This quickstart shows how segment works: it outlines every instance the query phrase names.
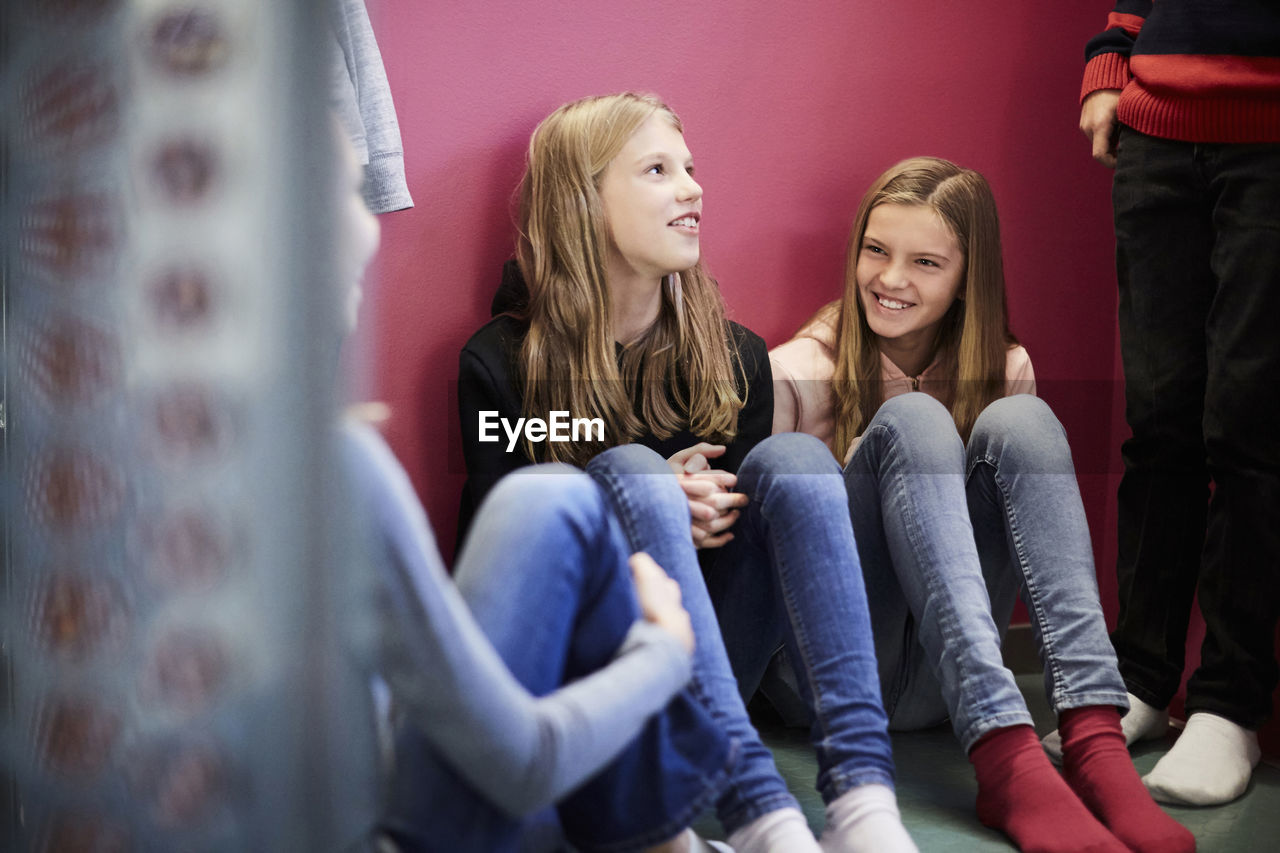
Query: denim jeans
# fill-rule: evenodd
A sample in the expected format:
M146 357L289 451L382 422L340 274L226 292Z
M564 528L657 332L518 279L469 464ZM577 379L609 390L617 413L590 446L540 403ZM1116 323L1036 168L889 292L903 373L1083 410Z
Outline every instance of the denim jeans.
M632 552L601 492L582 472L563 466L538 466L509 475L494 488L481 508L454 577L470 611L511 672L533 694L542 695L608 664L640 611L625 558ZM396 769L384 829L403 851L532 851L558 848L562 832L580 850L634 850L673 837L712 803L734 761L734 743L686 688L646 725L622 754L552 809L520 820L497 809L434 754L420 730L405 722L397 727Z
M1000 646L1017 594L1025 601L1045 670L1045 687L1053 711L1095 705L1128 706L1099 602L1090 538L1064 430L1044 402L1025 394L994 401L978 418L966 448L947 409L934 398L919 392L889 398L872 419L845 471L849 507L866 580L883 696L892 729L910 729L936 724L948 716L966 753L988 731L1032 721L1011 672L1003 666Z
M819 763L818 787L827 803L853 786L871 783L893 785L891 747L879 692L866 598L850 526L844 522L846 499L837 464L821 442L808 435L791 434L768 437L749 452L739 470L737 489L752 498L734 527L735 537L718 556L707 581L713 591L709 598L692 544L687 500L663 458L636 444L613 449L595 458L587 467L614 500L633 548L648 552L680 582L698 637L694 686L713 713L742 744L742 757L716 810L728 832L771 810L796 804L747 718L734 668L760 672L778 643L785 640L795 662L801 692L812 714L812 737ZM748 648L755 657L730 658Z
M1268 718L1277 677L1275 630L1280 607L1280 343L1275 328L1280 312L1280 144L1197 144L1158 139L1122 127L1113 189L1122 352L1126 384L1126 417L1133 434L1123 445L1124 473L1118 496L1118 562L1120 617L1112 637L1129 690L1150 704L1165 708L1180 684L1190 608L1197 589L1206 627L1200 665L1188 683L1186 709L1213 712L1252 729Z

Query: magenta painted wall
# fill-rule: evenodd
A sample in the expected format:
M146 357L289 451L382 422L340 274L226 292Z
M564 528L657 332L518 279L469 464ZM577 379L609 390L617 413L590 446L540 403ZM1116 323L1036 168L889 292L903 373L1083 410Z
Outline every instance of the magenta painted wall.
M400 117L415 210L383 216L384 247L363 323L375 365L374 392L394 408L386 433L421 492L446 554L450 554L462 471L453 388L459 347L484 320L501 264L513 247L510 203L530 130L553 107L580 96L629 89L657 92L682 116L705 192L704 257L720 282L731 315L777 345L813 310L839 294L846 232L863 189L883 168L908 155L943 155L986 174L1001 209L1013 326L1032 354L1044 396L1069 429L1094 538L1105 610L1115 620L1114 492L1123 424L1118 385L1108 171L1094 163L1076 126L1084 42L1104 24L1109 2L1058 4L843 0L784 5L770 0L615 2L370 2L370 6Z
M897 2L706 2L392 3L370 4L402 126L410 186L418 207L385 217L379 278L372 288L364 326L375 327L376 392L395 409L387 435L407 465L448 550L462 474L451 395L458 348L485 318L500 266L513 247L510 201L530 131L554 106L579 96L631 88L659 93L681 114L705 192L704 255L734 318L759 332L771 345L782 342L814 308L839 295L847 230L862 191L882 169L905 156L928 153L948 157L988 175L1002 212L1014 329L1029 347L1051 403L1057 395L1086 474L1097 479L1108 469L1115 349L1108 172L1090 161L1086 142L1075 127L1084 41L1105 21L1106 8L1047 12L1033 4ZM1086 396L1053 380L1098 380ZM1107 487L1090 496L1102 530Z

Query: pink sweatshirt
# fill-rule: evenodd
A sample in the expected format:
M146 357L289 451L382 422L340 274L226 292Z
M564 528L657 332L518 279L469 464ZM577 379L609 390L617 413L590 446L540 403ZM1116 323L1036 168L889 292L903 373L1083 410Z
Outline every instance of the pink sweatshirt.
M818 321L805 327L791 340L771 350L770 354L774 383L774 411L773 432L804 432L814 435L826 443L834 451L835 429L831 383L835 369L834 328L829 323ZM887 357L881 354L881 365L885 399L915 390L921 391L942 400L945 379L937 375L937 363L930 364L918 377L908 377ZM1006 372L1007 382L1006 394L1035 394L1036 386L1033 368L1027 351L1020 345L1008 349ZM847 463L857 445L856 440L843 459Z

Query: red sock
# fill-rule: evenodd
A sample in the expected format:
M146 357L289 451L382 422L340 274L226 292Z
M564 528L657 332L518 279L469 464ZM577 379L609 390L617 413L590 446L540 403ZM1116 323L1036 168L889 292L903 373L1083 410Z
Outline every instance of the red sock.
M1004 832L1026 853L1128 853L1127 848L1100 823L1074 794L1047 758L1032 728L1026 724L996 730L984 736L970 751L969 758L976 771L978 786L977 812L981 823Z
M1119 838L1136 852L1189 853L1195 850L1195 837L1184 827L1169 816L1155 803L1139 778L1125 744L1118 710L1111 706L1091 706L1062 711L1059 718L1065 777L1070 786L1094 814Z

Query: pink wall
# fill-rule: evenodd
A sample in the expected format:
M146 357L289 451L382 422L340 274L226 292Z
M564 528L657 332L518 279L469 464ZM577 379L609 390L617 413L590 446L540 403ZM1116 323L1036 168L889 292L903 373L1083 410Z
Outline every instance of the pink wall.
M1075 122L1084 43L1104 22L1110 3L1036 4L845 0L787 6L770 0L622 3L597 2L377 3L370 4L400 116L415 210L385 216L380 275L369 300L364 327L379 330L368 346L376 360L375 393L394 407L387 434L421 492L447 555L451 551L462 468L453 400L458 348L482 321L513 239L509 203L529 133L540 118L567 99L631 88L659 93L681 114L705 192L704 257L719 280L732 317L758 331L771 346L783 341L814 308L839 294L846 233L862 190L886 165L915 153L946 156L987 175L1002 212L1013 325L1034 358L1041 390L1069 429L1095 541L1104 606L1114 621L1114 492L1123 424L1118 385L1108 171L1093 163Z
M774 2L529 3L500 0L484 4L374 3L372 12L400 116L415 210L385 216L379 281L373 287L364 325L376 328L377 392L396 410L388 435L412 474L447 549L461 476L451 389L459 346L484 320L500 266L514 245L509 204L530 130L551 108L579 96L631 88L657 92L682 115L705 192L704 257L721 284L731 315L775 344L784 341L811 310L839 294L846 233L862 190L881 169L904 156L926 153L949 157L988 175L1002 210L1015 330L1027 343L1049 394L1071 403L1061 411L1091 477L1107 470L1114 352L1114 294L1107 171L1094 165L1074 123L1084 41L1105 19L1104 2L1089 13L1005 3L833 2L803 4L804 16ZM1087 398L1071 385L1055 390L1051 380L1101 380ZM1090 497L1101 520L1107 488Z

